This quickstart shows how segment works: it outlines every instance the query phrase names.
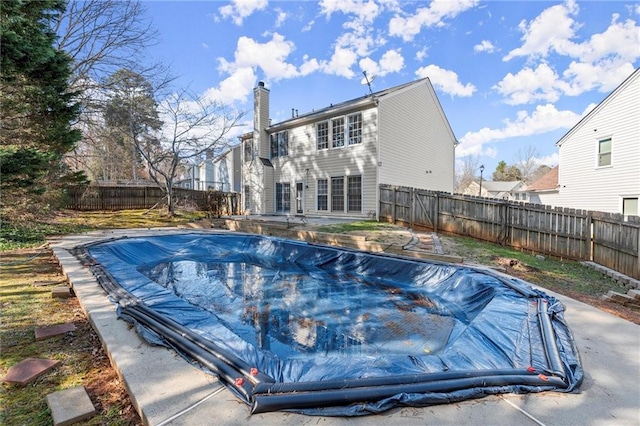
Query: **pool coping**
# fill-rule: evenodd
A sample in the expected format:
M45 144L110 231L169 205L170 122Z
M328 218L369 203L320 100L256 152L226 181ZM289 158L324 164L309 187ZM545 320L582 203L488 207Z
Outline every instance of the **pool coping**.
M618 318L566 297L544 290L560 300L567 308L566 319L572 329L580 350L585 371L585 381L580 394L565 394L553 392L521 395L509 394L462 402L421 408L405 407L370 416L353 418L331 417L313 417L285 412L250 414L250 407L243 403L213 377L202 372L169 349L151 346L141 339L127 322L117 319L114 305L109 301L91 273L68 251L79 245L112 238L177 233L206 233L231 231L171 228L99 231L51 240L50 245L72 285L82 307L101 340L112 362L126 386L132 401L146 425L170 425L213 423L222 425L245 424L282 424L289 425L320 421L327 425L384 423L401 424L424 424L426 420L433 424L525 424L529 422L533 424L636 424L640 414L640 326ZM616 363L610 362L611 353L616 356Z

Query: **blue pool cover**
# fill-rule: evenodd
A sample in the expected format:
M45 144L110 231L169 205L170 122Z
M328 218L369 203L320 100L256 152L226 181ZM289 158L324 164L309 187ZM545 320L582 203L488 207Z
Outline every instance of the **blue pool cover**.
M472 267L398 257L261 236L231 233L187 233L139 238L124 238L80 247L75 254L86 262L117 305L119 316L133 323L147 341L172 347L197 366L218 376L236 395L251 406L253 413L286 409L308 414L353 416L380 412L398 405L423 406L509 392L576 391L583 378L578 352L563 317L562 303L522 281Z

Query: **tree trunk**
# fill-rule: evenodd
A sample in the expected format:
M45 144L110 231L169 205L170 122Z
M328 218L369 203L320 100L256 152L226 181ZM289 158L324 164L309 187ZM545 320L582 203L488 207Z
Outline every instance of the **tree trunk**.
M173 187L172 182L167 182L167 184L165 185L167 193L167 207L168 217L172 218L175 214L175 201Z

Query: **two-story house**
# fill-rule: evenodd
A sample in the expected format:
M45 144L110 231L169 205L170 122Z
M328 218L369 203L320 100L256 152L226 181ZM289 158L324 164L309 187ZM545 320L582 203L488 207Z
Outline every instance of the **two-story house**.
M278 123L272 123L269 117L269 91L261 81L254 89L254 131L240 137L243 149L243 206L247 213L256 214L327 215L357 217L377 217L379 206L379 184L386 184L452 192L454 183L454 152L457 141L429 80L425 78L301 115L293 114L292 118Z
M559 149L558 194L553 203L565 207L625 214L626 215L640 215L638 200L640 196L640 69L636 69L627 79L581 120L556 143Z

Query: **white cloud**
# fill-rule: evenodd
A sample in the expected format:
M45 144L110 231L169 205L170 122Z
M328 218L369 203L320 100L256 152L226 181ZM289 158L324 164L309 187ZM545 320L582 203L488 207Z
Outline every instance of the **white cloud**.
M452 96L469 97L475 92L476 88L470 83L464 85L460 82L457 74L452 71L443 69L435 65L430 65L420 68L416 71L416 75L421 78L428 77L435 88L436 88Z
M578 13L578 7L574 0L568 0L565 4L559 5L555 5L544 10L540 15L530 22L521 21L519 27L523 34L522 38L523 44L522 46L512 50L503 58L504 62L519 56L525 56L546 57L551 50L561 54L566 54L574 48L574 43L570 40L575 37L575 33L577 29L577 25L571 16Z
M553 104L548 104L544 105L538 105L530 115L525 111L519 111L515 120L505 120L503 128L493 129L486 127L474 132L469 132L459 139L461 143L456 150L456 155L462 156L481 152L484 144L495 141L518 137L531 136L537 134L541 134L560 129L568 129L572 127L580 120L581 116L571 111L558 111Z
M268 0L232 0L230 5L226 5L218 9L223 18L231 18L235 25L241 26L244 19L254 13L255 11L265 9L268 4Z
M546 63L542 63L537 68L533 69L526 67L515 74L508 73L494 88L502 95L507 98L505 102L512 105L524 104L536 101L542 101L553 102L557 101L562 93L567 91L568 85L560 80L556 72Z
M495 51L495 48L491 42L487 40L483 40L481 43L474 46L474 51L477 52L486 52L491 53Z
M600 92L606 93L613 90L633 72L636 68L630 63L619 63L615 61L604 61L597 64L593 64L580 62L572 62L562 75L570 82L566 91L566 95L576 96L584 92L598 88Z
M576 30L581 26L569 15L577 15L578 8L572 0L562 5L556 5L544 10L541 14L529 23L523 21L520 26L523 33L523 45L511 51L503 60L507 61L518 56L526 56L530 58L545 58L552 54L556 54L574 59L560 77L543 62L534 70L526 67L515 75L509 74L493 88L508 98L506 102L512 104L526 103L538 100L555 101L560 95L577 96L584 92L597 89L602 92L608 92L614 89L635 69L634 63L640 58L640 28L633 19L618 23L619 15L613 14L610 24L604 32L593 34L583 42L576 41Z
M359 61L359 67L369 75L383 76L394 72L398 72L404 68L404 59L399 48L394 50L389 50L382 55L378 63L369 57L364 58Z
M415 58L417 61L421 61L428 56L427 49L428 48L424 47L423 48L417 51L415 57Z
M299 73L295 65L285 62L287 58L294 49L293 42L288 41L280 34L274 33L271 40L265 43L260 43L248 37L242 36L238 40L233 63L228 62L223 58L219 59L220 65L218 70L231 73L238 69L252 67L259 67L263 70L266 79L273 80L296 77Z
M385 75L389 73L395 72L399 72L404 66L404 59L399 48L394 50L390 50L384 53L379 62L380 68L380 75Z
M222 81L219 87L206 90L202 97L206 100L213 101L217 101L223 104L229 104L236 101L242 102L246 102L249 96L252 92L252 88L256 80L256 76L254 70L250 67L243 67L235 70L229 77Z
M429 6L418 8L415 14L406 17L398 15L394 16L389 22L389 35L402 37L404 41L411 41L421 31L423 27L440 27L444 26L443 20L448 18L450 19L478 4L479 0L432 0Z
M382 9L379 4L372 0L323 0L319 2L320 9L320 13L324 15L329 19L333 13L339 12L348 15L355 15L355 19L351 21L347 21L344 25L345 28L357 29L361 28L363 24L371 24L380 13L381 13Z
M355 72L351 69L357 60L357 55L352 50L336 46L333 54L329 62L325 61L321 63L323 72L348 78L351 78L355 76Z
M288 17L288 14L282 10L280 9L276 9L277 13L276 21L275 23L275 27L277 28L283 25L285 21Z

